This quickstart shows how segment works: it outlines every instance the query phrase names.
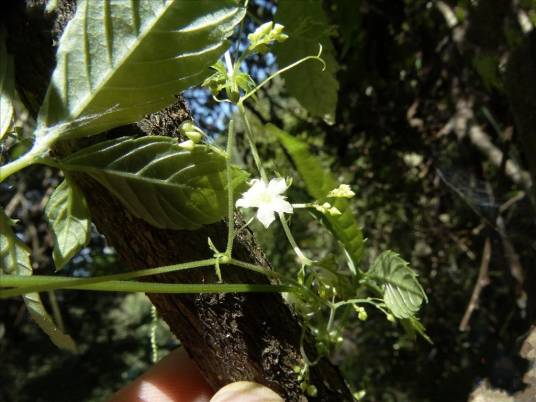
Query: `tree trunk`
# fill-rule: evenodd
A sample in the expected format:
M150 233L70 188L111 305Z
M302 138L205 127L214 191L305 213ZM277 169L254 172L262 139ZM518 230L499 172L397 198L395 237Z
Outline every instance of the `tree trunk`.
M306 399L299 386L293 367L301 362L300 339L302 331L297 318L286 305L279 294L233 294L185 295L151 294L149 297L161 316L197 363L209 384L216 389L228 383L239 380L250 380L264 384L278 392L288 401L302 401ZM224 249L227 233L226 223L222 221L195 231L174 231L157 229L129 214L119 201L95 181L86 176L78 175L78 182L87 198L93 221L99 230L116 250L121 261L131 270L165 265L212 257L206 241L210 237L218 249ZM24 102L34 116L43 97L54 65L55 45L66 23L74 13L75 0L62 0L55 14L44 15L44 0L9 1L4 7L2 19L8 31L8 51L14 54L17 88ZM337 369L323 358L311 371L310 382L318 388L317 401L350 401L352 397ZM181 100L160 113L150 116L138 125L151 134L173 135L180 122L190 114ZM234 256L239 259L270 267L251 233L245 230L235 241ZM212 268L200 268L150 278L156 281L171 283L208 283L216 281ZM231 266L222 266L223 281L231 283L269 283L264 276ZM105 135L110 136L131 135L142 130L135 126L126 126ZM314 341L311 336L306 336L306 350L314 356Z

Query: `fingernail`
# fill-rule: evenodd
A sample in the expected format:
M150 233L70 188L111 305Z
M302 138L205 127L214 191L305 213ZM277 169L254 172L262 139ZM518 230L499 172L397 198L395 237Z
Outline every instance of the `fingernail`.
M245 381L240 381L229 384L220 389L209 402L285 402L280 396L270 389L257 383Z

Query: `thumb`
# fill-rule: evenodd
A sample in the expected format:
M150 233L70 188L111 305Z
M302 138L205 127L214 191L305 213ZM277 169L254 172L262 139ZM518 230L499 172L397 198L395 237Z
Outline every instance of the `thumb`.
M209 402L285 402L280 396L270 389L262 385L253 382L241 381L229 384L220 389Z

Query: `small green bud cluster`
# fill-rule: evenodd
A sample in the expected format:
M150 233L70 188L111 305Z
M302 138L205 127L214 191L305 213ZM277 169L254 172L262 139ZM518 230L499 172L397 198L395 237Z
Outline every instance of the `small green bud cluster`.
M255 87L255 83L249 74L237 70L233 67L230 71L228 71L222 61L219 61L210 68L216 71L202 83L202 86L208 88L214 96L217 96L220 92L224 90L229 100L234 103L238 102L240 95L240 89L246 93L250 91Z
M219 61L211 67L214 71L212 75L205 79L201 86L209 88L212 94L217 97L224 89L228 99L233 103L239 102L242 93L246 94L255 88L255 83L249 74L240 71L240 65L248 55L256 53L266 53L274 42L283 42L289 37L281 31L285 28L281 25L268 22L258 27L252 34L248 35L250 44L246 51L233 63L228 51L225 56L226 63ZM252 99L256 99L254 95Z
M252 33L247 36L250 42L248 49L251 52L257 52L263 54L269 50L269 46L275 42L282 42L288 39L288 35L283 33L284 26L277 23L275 24L271 21L260 26Z
M309 396L314 397L318 396L318 388L314 385L309 383L309 367L306 363L302 368L298 365L293 367L293 371L297 374L298 381L300 382L300 389Z
M368 315L366 311L363 307L355 305L353 305L354 309L358 315L359 320L364 321L366 321L368 317Z
M331 204L327 202L321 203L323 204L316 203L312 204L313 208L322 213L331 216L336 216L341 215L341 214L340 210Z
M330 191L327 196L329 198L351 198L355 196L355 194L351 189L349 185L345 184L341 184L336 188Z
M198 143L202 140L205 134L202 130L198 127L190 120L186 120L180 125L179 129L179 133L183 136L187 137L189 139L179 143L180 147L186 150L193 150Z
M332 344L337 345L341 344L344 340L344 338L342 337L340 332L336 330L331 330L333 331L330 331L328 335L329 335L330 341Z

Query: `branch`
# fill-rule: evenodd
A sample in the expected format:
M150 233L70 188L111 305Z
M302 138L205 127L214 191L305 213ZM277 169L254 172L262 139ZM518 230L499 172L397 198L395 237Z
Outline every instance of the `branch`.
M523 169L513 160L509 158L490 140L490 136L478 125L474 123L474 114L471 100L460 99L457 104L457 109L456 113L442 129L440 133L454 132L460 140L466 137L468 137L472 144L496 167L500 169L504 162L505 174L515 183L523 187L525 191L530 192L532 185L532 181L529 173Z
M474 311L478 306L480 295L484 287L486 287L489 283L488 269L491 256L491 243L489 237L487 237L484 245L479 273L470 300L463 317L459 325L459 331L467 331L469 328L469 321Z

